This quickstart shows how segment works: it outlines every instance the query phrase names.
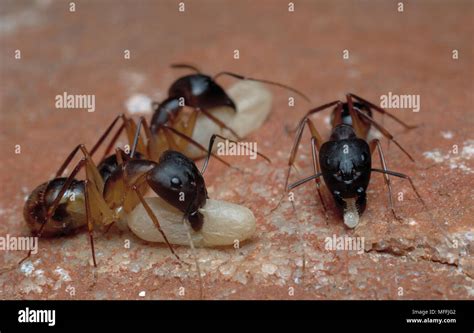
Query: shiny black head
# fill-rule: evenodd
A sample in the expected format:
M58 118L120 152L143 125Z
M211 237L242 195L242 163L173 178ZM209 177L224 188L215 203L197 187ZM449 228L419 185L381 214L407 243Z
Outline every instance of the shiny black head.
M366 190L370 181L371 159L370 149L367 143L363 140L356 137L350 133L349 126L341 125L336 128L331 137L332 140L327 142L322 145L319 154L320 165L324 180L336 201L342 209L344 206L344 198L357 198L359 203L358 208L361 214L365 208L365 204ZM333 140L335 138L339 140Z
M203 215L197 210L205 205L207 197L207 192L203 178L193 161L177 151L168 150L161 155L158 165L150 172L147 178L148 183L155 193L185 214L194 230L201 229L203 222Z
M187 106L198 108L209 109L217 107L226 106L230 107L234 110L236 110L235 104L223 89L223 88L216 83L211 77L201 74L192 74L180 78L173 83L169 89L169 96L177 98L183 97Z

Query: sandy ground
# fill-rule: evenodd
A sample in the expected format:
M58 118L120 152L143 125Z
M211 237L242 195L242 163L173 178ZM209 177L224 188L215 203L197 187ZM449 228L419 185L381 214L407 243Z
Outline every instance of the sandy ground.
M295 12L288 12L288 1L187 1L185 13L178 12L177 1L76 1L76 12L69 12L68 1L0 1L1 88L0 177L0 235L29 235L21 213L26 196L39 184L50 178L76 143L91 145L117 113L126 112L127 99L141 93L160 101L165 98L168 86L183 73L169 68L170 62L191 62L210 73L226 70L287 83L303 91L312 99L311 105L297 98L295 107L287 106L288 92L273 87L274 103L271 115L262 128L246 139L258 142L260 151L272 158L271 166L261 161L248 165L246 159L234 161L251 172L243 174L213 162L206 177L210 197L241 203L253 210L258 222L256 236L239 248L199 249L198 254L204 277L206 299L472 299L474 294L473 227L474 150L473 123L473 50L472 45L474 10L473 1L408 1L402 13L397 11L397 2L360 1L296 2ZM390 110L406 122L422 126L406 133L387 118L382 121L417 160L412 164L393 144L386 153L390 169L411 174L429 210L423 211L406 181L394 180L394 193L404 192L404 202L394 201L402 221L395 221L389 210L382 176L373 175L368 194L368 207L357 230L346 230L331 204L327 225L313 186L304 186L295 191L297 216L288 202L270 213L282 190L292 138L284 128L294 126L307 109L342 97L350 91L377 103L384 93L421 95L421 112L401 109ZM165 246L143 242L130 233L112 229L107 235L95 234L99 268L91 267L87 232L64 238L40 240L39 253L19 267L0 276L0 299L191 299L199 297L195 267L177 263ZM96 112L54 108L54 97L65 92L96 95ZM326 251L325 239L334 235L364 237L365 251ZM305 136L297 165L301 176L312 173L309 136ZM23 252L1 251L0 265L6 266L22 258ZM328 112L314 117L317 127L325 136L329 135ZM185 261L193 262L189 247L179 247L177 251ZM224 78L221 82L227 88L233 81ZM131 59L124 59L124 50L130 50ZM350 59L343 59L343 50L349 50ZM233 58L235 48L240 51L240 59ZM15 50L21 50L21 59L15 59ZM453 50L458 50L458 59L453 59ZM332 201L325 192L326 203Z

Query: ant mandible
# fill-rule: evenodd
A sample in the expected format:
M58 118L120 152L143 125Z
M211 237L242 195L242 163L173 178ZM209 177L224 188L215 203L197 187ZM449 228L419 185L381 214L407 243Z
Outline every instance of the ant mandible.
M346 95L347 102L337 100L310 110L301 120L296 130L296 135L288 163L289 167L284 187L289 191L311 180L315 180L317 191L327 219L327 211L320 188L320 177L323 177L325 183L330 191L338 209L343 213L345 225L351 229L358 225L360 216L365 210L367 201L366 192L370 180L371 172L383 173L388 192L390 208L395 218L400 219L395 212L392 199L391 185L389 175L407 179L420 202L426 207L411 178L407 175L389 170L386 163L380 141L376 138L367 143L369 131L372 125L391 141L397 145L410 160L415 161L412 157L395 139L387 130L372 118L372 110L387 115L407 129L411 129L415 127L405 123L382 108L354 94L350 93ZM290 172L295 160L304 129L307 125L311 133L312 158L314 174L298 181L288 186ZM324 142L309 116L334 106L331 117L332 130L329 140ZM372 167L371 157L376 149L379 154L382 169Z

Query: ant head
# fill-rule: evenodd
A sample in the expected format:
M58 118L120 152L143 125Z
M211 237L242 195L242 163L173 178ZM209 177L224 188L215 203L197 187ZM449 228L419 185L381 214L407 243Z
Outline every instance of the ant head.
M351 138L353 139L344 139L337 141L329 141L323 144L320 151L320 165L323 173L323 177L327 185L333 194L336 193L341 196L347 198L357 196L364 192L368 185L370 177L371 159L370 150L368 145L364 140Z
M192 107L207 109L218 107L227 106L236 111L236 107L234 102L227 94L221 86L219 85L209 76L201 74L192 74L180 78L173 83L169 89L169 96L177 98L184 97L186 105Z
M161 155L159 162L148 175L148 183L154 192L170 204L184 213L189 217L197 214L198 209L205 205L207 197L207 192L203 178L193 161L184 155L176 151L168 150Z
M58 206L51 217L50 221L43 227L42 236L47 237L52 237L71 234L78 228L84 225L86 220L84 208L84 183L80 181L74 180L64 194ZM66 178L57 178L39 185L30 195L25 203L23 212L24 218L32 233L36 235L46 221L48 210L53 203L66 181Z

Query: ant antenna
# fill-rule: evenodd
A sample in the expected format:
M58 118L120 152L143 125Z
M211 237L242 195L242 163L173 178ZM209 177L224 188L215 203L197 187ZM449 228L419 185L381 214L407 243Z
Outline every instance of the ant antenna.
M138 124L134 139L132 147L130 154L130 158L133 158L135 153L139 138L141 128L143 120L143 118L140 118L140 120Z
M233 77L242 80L247 80L259 82L272 85L278 86L284 88L297 94L303 98L308 102L310 103L311 102L309 98L304 94L296 89L286 85L276 82L263 79L259 79L247 77L237 74L231 72L223 71L224 72L220 72L213 77L213 80L215 80L220 76L225 75Z
M323 173L321 172L316 174L315 174L300 180L288 186L288 189L289 191L307 182L317 178L323 175Z
M179 63L177 64L171 64L170 68L177 68L175 69L183 68L192 70L199 74L201 72L196 66L189 64Z

